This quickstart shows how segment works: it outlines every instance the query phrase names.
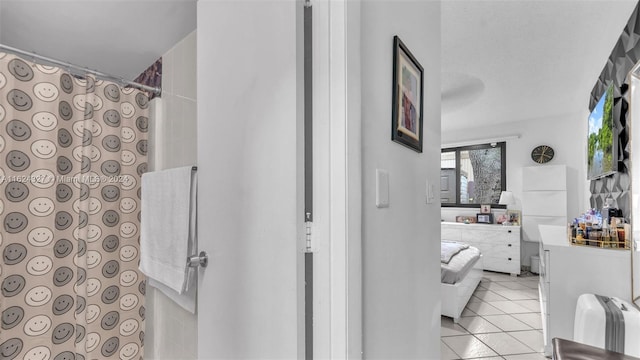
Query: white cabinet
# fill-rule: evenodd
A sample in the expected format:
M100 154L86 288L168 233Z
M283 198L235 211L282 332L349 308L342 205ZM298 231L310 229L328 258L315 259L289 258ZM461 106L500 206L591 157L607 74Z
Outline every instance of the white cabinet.
M545 165L539 166L523 167L523 174L522 213L523 239L526 241L540 241L540 234L538 230L538 225L542 224L547 225L567 225L567 185L566 174L567 170L565 165Z
M572 340L573 334L574 317L578 297L585 293L593 293L608 296L615 296L627 301L631 298L630 258L630 251L583 246L573 246L568 243L566 226L540 225L541 240L540 245L540 267L539 288L544 341L546 354L551 355L551 339L557 337Z
M480 224L469 224L449 222L443 222L441 225L441 239L445 240L463 242L478 248L483 255L484 269L493 271L509 273L513 275L520 274L520 226L511 226Z

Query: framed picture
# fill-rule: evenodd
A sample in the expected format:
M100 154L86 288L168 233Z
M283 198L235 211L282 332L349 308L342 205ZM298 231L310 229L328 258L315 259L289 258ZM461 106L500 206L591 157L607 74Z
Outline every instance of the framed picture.
M484 214L488 214L491 213L491 205L487 204L483 205L481 205L480 209L480 213Z
M476 223L476 217L470 216L456 216L456 222L461 223Z
M404 43L400 40L398 36L394 36L393 64L393 86L392 117L392 140L408 147L420 153L422 152L423 142L423 68L411 53Z
M507 209L506 214L508 217L508 221L513 225L521 225L521 211L519 210L508 210Z
M492 224L493 224L493 214L489 213L487 214L483 213L479 213L476 215L477 223Z

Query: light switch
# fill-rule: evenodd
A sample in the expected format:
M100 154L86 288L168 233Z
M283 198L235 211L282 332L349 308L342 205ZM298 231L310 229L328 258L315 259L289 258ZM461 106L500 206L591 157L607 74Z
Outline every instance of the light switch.
M389 175L387 170L380 169L376 169L376 207L380 208L384 208L389 207Z
M435 196L434 191L435 193L435 188L433 183L430 183L427 179L426 183L425 196L427 205L428 204L430 204L434 202Z

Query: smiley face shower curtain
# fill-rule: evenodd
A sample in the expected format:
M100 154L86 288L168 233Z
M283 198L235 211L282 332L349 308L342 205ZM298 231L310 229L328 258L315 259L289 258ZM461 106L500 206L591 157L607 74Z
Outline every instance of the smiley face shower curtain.
M138 270L140 202L140 177L147 167L148 96L143 92L91 77L77 77L59 68L35 64L14 55L0 52L0 218L3 223L0 235L0 271L2 320L0 334L0 360L140 359L143 355L145 278Z

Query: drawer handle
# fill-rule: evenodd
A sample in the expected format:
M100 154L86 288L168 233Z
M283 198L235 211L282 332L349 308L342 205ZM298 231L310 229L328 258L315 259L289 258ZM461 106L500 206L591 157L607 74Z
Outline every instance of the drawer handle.
M513 260L511 259L513 258L508 258L509 261Z
M508 244L508 247L511 247L512 245L513 244Z

